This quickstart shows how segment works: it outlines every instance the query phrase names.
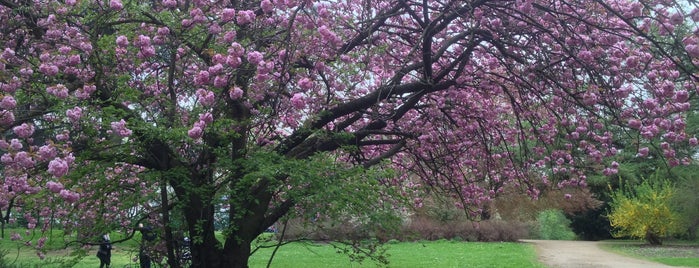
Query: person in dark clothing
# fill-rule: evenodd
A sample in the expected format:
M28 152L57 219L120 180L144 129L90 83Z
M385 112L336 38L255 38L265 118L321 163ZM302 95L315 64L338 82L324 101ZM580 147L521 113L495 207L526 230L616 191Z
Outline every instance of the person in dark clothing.
M148 226L144 227L143 224L139 224L137 230L141 232L142 238L139 253L139 262L141 268L151 268L151 259L149 253L149 243L155 240L156 235L152 228Z
M110 241L109 234L106 234L102 236L103 241L100 243L98 252L97 253L97 257L99 258L100 262L100 268L109 268L111 263L111 254L112 246Z

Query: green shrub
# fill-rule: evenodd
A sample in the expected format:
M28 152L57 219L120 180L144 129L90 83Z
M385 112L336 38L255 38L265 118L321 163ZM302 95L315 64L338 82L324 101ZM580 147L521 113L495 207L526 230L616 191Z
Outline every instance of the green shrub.
M623 187L616 191L612 192L611 212L608 215L611 225L615 228L614 237L625 237L642 238L646 240L649 244L658 245L662 243L663 238L673 234L679 234L682 230L678 212L673 209L671 205L671 200L675 194L675 190L670 182L666 180L658 180L654 182L646 180L640 184L632 187Z
M686 237L682 237L689 240L697 240L699 237L698 233L699 231L699 195L695 194L699 192L699 176L692 174L691 175L680 179L678 186L676 189L676 193L673 197L672 204L673 209L678 212L679 219L681 224L686 230Z
M538 228L539 238L543 239L552 240L572 240L576 238L575 234L570 227L571 220L567 219L563 212L560 210L549 209L540 212L537 217Z

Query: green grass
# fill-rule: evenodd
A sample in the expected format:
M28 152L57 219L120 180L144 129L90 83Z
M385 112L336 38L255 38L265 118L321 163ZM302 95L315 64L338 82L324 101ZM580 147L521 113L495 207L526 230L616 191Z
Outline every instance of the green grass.
M620 254L661 263L672 266L699 267L699 243L695 242L672 241L660 246L651 246L642 242L634 241L615 241L603 244L603 247Z
M531 245L519 243L494 243L441 241L392 243L386 245L389 263L389 267L399 267L403 268L418 267L545 267L536 260L536 252ZM336 249L327 244L292 243L284 246L279 249L274 258L271 267L305 268L324 267L377 267L376 263L369 261L365 261L361 263L351 262L348 256L337 253ZM265 267L273 249L265 249L253 255L250 261L250 268Z
M63 267L79 254L84 254L79 260L78 264L73 267L99 267L99 261L96 255L97 246L88 247L81 250L78 248L76 243L70 243L76 240L75 235L64 235L61 230L52 230L45 243L46 257L43 261L37 255L37 251L21 242L13 241L9 239L10 234L14 232L19 232L23 237L23 239L31 239L32 245L36 245L36 242L41 236L39 232L34 232L27 234L24 229L5 229L5 238L0 240L0 250L6 253L5 260L7 264L17 267L41 267L54 268ZM120 243L113 244L112 257L112 267L124 267L125 265L133 263L131 259L137 256L138 247L141 235L137 232L134 238ZM125 235L118 233L110 233L111 241L116 241L122 239ZM0 263L1 268L3 263Z
M491 243L442 241L408 242L398 242L385 245L390 263L389 267L538 267L545 267L536 261L536 254L534 249L530 244L516 243ZM337 249L327 243L296 242L285 245L278 250L273 260L272 267L298 268L331 267L378 267L377 263L367 260L361 263L351 262L347 255L337 253ZM37 257L35 250L4 239L0 245L0 250L10 251L5 259L17 267L63 267L61 262L70 259L71 249L63 249L65 241L55 233L48 245L53 249L47 252L47 259L41 260ZM136 256L137 244L133 240L127 243L115 244L112 253L112 267L122 267L131 263L131 258ZM269 258L274 248L265 248L260 250L250 258L250 267L266 267ZM84 257L73 267L82 268L90 268L100 266L96 254L96 246L86 251ZM116 240L119 234L112 234L112 239Z

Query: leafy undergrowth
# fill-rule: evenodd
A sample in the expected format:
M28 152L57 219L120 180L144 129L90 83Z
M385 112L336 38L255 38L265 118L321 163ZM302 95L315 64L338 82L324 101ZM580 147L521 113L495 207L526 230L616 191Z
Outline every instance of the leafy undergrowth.
M619 253L635 257L649 260L673 266L699 267L699 243L693 242L667 242L663 245L657 246L653 246L639 242L612 242L605 244L606 248Z

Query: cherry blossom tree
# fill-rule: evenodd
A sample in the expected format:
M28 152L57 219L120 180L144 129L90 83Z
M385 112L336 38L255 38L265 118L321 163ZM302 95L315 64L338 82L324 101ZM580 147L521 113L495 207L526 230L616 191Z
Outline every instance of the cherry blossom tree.
M684 113L690 109L689 99L696 94L697 76L686 66L698 63L699 39L694 32L683 36L674 28L699 21L696 1L646 0L495 0L443 1L427 0L325 1L297 0L209 1L172 0L156 1L0 1L0 95L0 146L3 180L0 196L3 224L16 214L26 218L29 228L45 228L58 218L67 227L100 232L115 224L125 230L155 214L151 224L162 224L164 245L170 266L176 266L171 214L182 215L188 233L193 237L192 267L247 267L253 239L284 216L347 203L364 210L380 209L382 200L354 198L389 186L402 191L438 189L474 215L506 185L514 185L537 197L539 185L586 186L585 169L595 167L613 175L619 164L605 160L617 153L614 134L630 128L642 133L634 149L641 159L656 149L674 166L690 160L673 149L675 144L697 145L697 139L685 133ZM214 235L214 214L223 208L231 219L221 244ZM660 148L647 147L647 140L662 138Z

